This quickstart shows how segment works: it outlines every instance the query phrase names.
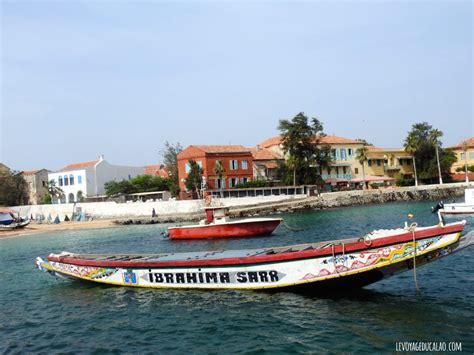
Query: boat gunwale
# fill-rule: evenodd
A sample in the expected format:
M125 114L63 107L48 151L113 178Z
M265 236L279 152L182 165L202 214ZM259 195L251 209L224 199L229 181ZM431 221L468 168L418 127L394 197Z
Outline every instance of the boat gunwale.
M178 229L176 230L182 229L199 228L225 226L229 225L233 226L241 224L248 224L272 222L279 222L279 224L284 220L280 218L256 218L254 219L245 219L232 221L221 223L212 223L201 225L197 224L178 226L168 227L168 231Z
M356 241L348 244L344 244L344 240L337 240L323 241L316 244L323 243L328 245L322 248L305 250L271 253L272 249L262 249L262 254L258 254L242 257L227 257L211 259L185 259L142 261L112 261L80 258L89 256L86 254L69 255L51 254L47 257L49 261L64 263L80 266L134 268L178 267L223 266L254 264L271 263L330 256L349 252L366 251L371 249L389 246L395 244L412 241L413 237L412 231L409 230L404 233L371 239L369 245L366 244L364 237L359 238L345 239ZM443 226L426 227L414 233L417 240L443 235L460 232L464 229L465 221L462 221ZM290 250L297 245L289 246L277 247ZM308 243L308 247L314 245ZM158 257L161 254L154 254ZM103 253L103 257L108 256Z

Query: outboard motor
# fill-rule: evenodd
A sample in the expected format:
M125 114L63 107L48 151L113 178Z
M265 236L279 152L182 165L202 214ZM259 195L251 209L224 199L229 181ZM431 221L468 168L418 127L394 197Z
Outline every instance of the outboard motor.
M444 204L441 200L440 202L438 202L436 206L432 207L432 213L435 213L439 211L439 210L444 208Z

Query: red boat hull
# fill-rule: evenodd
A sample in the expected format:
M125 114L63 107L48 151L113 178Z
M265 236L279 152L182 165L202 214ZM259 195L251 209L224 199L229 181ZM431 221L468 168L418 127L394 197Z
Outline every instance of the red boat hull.
M273 220L259 221L250 221L234 222L226 224L215 224L199 226L177 227L168 229L169 237L172 239L196 239L217 238L240 237L254 236L271 234L282 221L278 219Z

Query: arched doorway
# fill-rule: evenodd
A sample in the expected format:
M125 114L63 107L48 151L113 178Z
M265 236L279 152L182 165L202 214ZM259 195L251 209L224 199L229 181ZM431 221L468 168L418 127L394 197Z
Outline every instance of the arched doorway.
M75 198L73 193L69 193L68 198L68 203L73 203L75 202Z

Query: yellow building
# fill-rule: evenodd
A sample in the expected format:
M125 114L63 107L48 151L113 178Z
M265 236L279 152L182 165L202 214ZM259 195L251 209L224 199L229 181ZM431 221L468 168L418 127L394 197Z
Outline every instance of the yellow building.
M465 164L470 165L474 165L474 137L472 137L450 148L455 152L458 161L454 163L451 168L451 173L459 173L459 171L455 171L459 168L463 170L461 172L465 172Z
M368 146L368 160L365 164L365 171L366 175L383 176L395 179L404 178L413 178L414 174L413 163L413 156L405 151L403 148L397 148L393 149L389 148L380 148L372 146Z

